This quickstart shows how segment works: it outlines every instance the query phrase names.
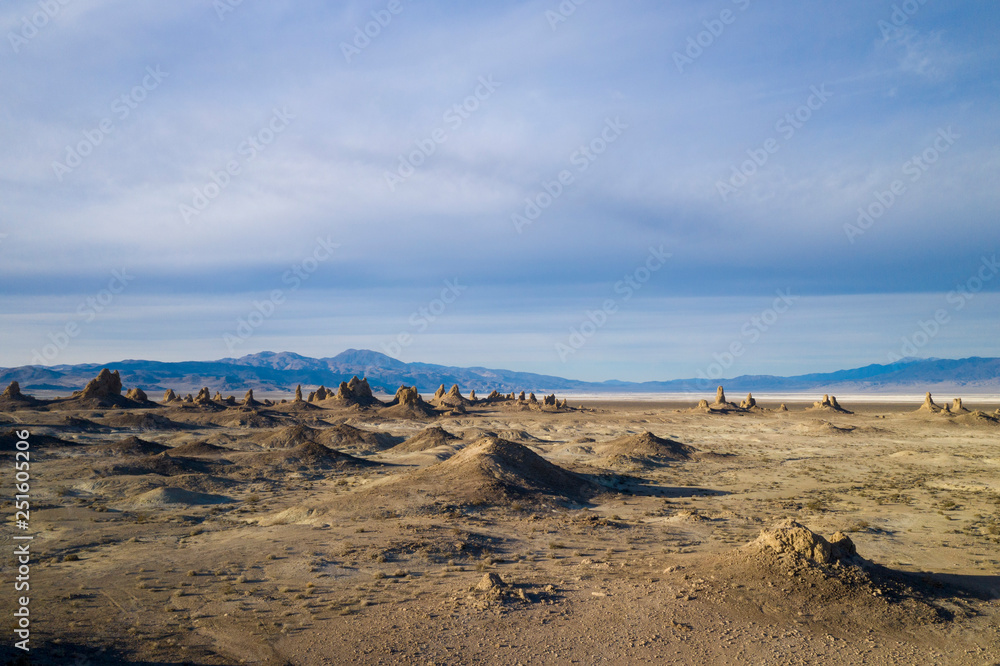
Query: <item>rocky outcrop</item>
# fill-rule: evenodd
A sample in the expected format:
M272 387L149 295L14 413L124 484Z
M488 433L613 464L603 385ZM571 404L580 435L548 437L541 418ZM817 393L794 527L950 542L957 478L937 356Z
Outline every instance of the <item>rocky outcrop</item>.
M469 400L473 402L478 401L475 390L474 389L470 391Z
M146 406L150 406L148 402L134 401L126 396L122 395L122 384L120 375L117 370L113 372L104 367L96 377L88 382L84 389L74 392L71 397L66 401L67 405L74 404L81 407L94 408L120 407L124 408Z
M210 391L207 387L203 387L198 393L195 398L195 403L204 405L212 403L212 399Z
M740 408L749 410L756 407L756 402L751 393L748 392L747 396L740 404Z
M433 415L433 409L424 401L415 387L401 385L397 391L393 400L379 413L388 416L393 416L399 418L408 418L413 419L426 418Z
M356 375L348 382L341 382L337 392L334 398L336 402L343 405L367 407L375 405L381 405L382 403L374 398L367 379L359 379Z
M253 408L262 406L262 403L258 402L254 397L253 390L251 389L247 391L241 405L242 407Z
M336 395L333 391L327 389L324 385L320 385L315 391L309 393L308 400L309 403L320 402L327 399L332 398Z
M149 402L147 394L140 388L135 387L126 391L126 398L127 398L136 402L144 403Z
M435 401L439 400L446 395L445 387L442 383L434 394L433 399Z
M462 395L459 386L455 383L448 392L434 399L434 404L441 408L447 408L453 410L464 411L465 407L473 403ZM443 385L435 395L436 397L443 387Z
M924 401L920 407L917 411L925 411L933 413L938 413L943 409L933 401L931 393L927 391Z
M94 379L90 380L83 390L73 394L74 396L83 400L93 399L94 400L111 399L121 397L122 385L120 376L117 370L112 373L105 367Z
M294 402L303 402L302 392L302 388L301 385L296 386Z
M13 410L35 406L42 402L32 396L26 395L21 392L18 381L12 381L3 392L0 396L0 404L3 408Z
M752 549L772 551L780 556L803 561L815 565L826 566L838 563L851 564L860 562L855 546L849 537L840 532L836 533L828 540L791 519L786 519L773 527L762 530L757 539L747 547Z
M21 392L19 384L17 381L12 381L0 396L0 398L12 400L17 400L25 398Z
M829 411L847 414L851 414L853 413L841 407L834 396L830 395L824 395L822 400L814 403L808 410L816 410Z
M713 413L726 413L744 411L742 407L727 401L723 386L717 386L715 401L709 404L707 400L700 400L698 405L691 411Z
M164 394L162 401L164 403L168 403L175 402L180 400L173 390L174 389L167 389Z

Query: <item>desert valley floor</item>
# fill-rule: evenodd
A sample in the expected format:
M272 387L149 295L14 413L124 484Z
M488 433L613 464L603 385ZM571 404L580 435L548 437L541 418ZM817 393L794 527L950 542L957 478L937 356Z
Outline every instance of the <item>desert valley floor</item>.
M207 394L155 403L104 374L71 398L39 402L11 387L0 400L5 497L10 498L15 443L27 430L31 456L31 663L358 664L662 664L999 664L1000 656L1000 430L996 405L838 404L837 400L743 406L709 394L704 403L572 402L495 395L473 401L457 389L425 400L402 389L394 401L376 402L360 382L305 399L227 401ZM14 579L14 510L5 498L6 522L0 541L3 581ZM5 658L18 658L10 645L13 592L2 595Z

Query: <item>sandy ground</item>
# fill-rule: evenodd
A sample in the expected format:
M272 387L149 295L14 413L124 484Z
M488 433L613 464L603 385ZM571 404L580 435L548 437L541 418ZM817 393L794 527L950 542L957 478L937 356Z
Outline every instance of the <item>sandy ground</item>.
M789 411L703 413L686 403L589 402L560 411L472 405L467 413L416 420L384 418L377 409L262 407L233 421L235 409L166 408L0 411L0 432L27 428L32 444L31 663L378 664L749 663L1000 664L1000 424L988 418L914 413L914 404L843 404L855 414L806 410L807 404L788 404ZM828 538L846 532L864 562L829 566L747 546L759 533L787 517ZM695 451L662 456L607 443L646 431ZM5 500L6 526L0 538L4 582L15 576L13 507ZM13 445L3 446L4 496L12 495ZM7 583L0 602L5 627L11 628L14 594ZM435 434L392 448L433 424L456 438ZM518 446L481 445L491 434ZM18 657L6 630L3 657ZM965 405L992 414L998 405Z

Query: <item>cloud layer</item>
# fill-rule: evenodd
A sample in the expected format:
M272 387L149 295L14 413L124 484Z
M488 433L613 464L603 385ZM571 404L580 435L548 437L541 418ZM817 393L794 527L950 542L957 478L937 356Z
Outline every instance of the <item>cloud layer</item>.
M789 289L848 327L816 350L821 325L781 322L764 334L777 352L739 358L735 372L825 370L886 359L885 340L903 336L942 300L954 319L919 355L997 355L996 320L981 312L968 320L943 300L997 251L1000 173L996 6L849 1L821 9L796 3L535 2L466 4L450 2L294 3L175 2L155 5L108 0L84 3L9 2L0 14L5 40L0 82L8 93L0 113L0 245L4 342L0 365L24 364L122 269L135 277L50 363L132 356L214 358L242 312L277 289L287 298L238 351L278 348L332 356L345 344L376 348L452 278L471 286L405 350L427 360L553 371L564 365L553 350L596 305L616 297L615 284L642 266L651 246L672 256L571 359L564 374L590 378L666 379L709 364L715 354L690 341L727 338L719 332L768 305L777 289ZM869 313L897 323L883 332ZM994 292L1000 280L984 280L981 291Z

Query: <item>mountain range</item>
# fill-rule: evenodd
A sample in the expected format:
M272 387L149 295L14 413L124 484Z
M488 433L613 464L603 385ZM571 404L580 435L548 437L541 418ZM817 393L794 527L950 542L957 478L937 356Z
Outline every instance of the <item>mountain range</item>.
M392 394L401 384L432 392L440 385L458 384L464 392L473 388L482 395L495 389L502 392L516 391L598 393L657 393L714 391L715 385L722 384L732 391L877 393L961 390L985 393L1000 392L1000 358L930 359L907 358L888 365L874 364L859 368L786 377L767 375L746 375L723 379L685 379L639 382L618 381L588 382L555 376L480 367L458 367L421 363L406 363L375 351L350 349L330 358L312 358L289 352L266 352L212 361L163 362L144 360L124 360L112 363L0 368L0 384L18 381L24 391L64 391L80 389L104 367L119 370L125 387L139 386L150 393L171 388L179 392L193 392L205 385L214 390L238 392L251 388L262 391L293 391L296 385L334 387L354 376L367 377L374 390Z

